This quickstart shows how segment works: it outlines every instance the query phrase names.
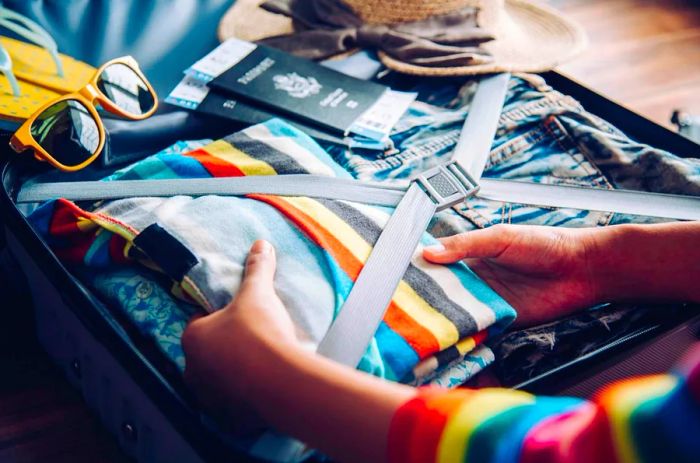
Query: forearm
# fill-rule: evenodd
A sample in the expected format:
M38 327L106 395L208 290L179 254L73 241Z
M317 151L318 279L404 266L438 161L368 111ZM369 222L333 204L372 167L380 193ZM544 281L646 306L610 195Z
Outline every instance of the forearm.
M610 227L600 231L588 261L589 271L597 282L599 299L603 301L647 300L700 302L700 221L649 225L623 225Z
M262 375L255 390L251 392L250 402L265 421L280 431L294 436L340 461L386 462L386 443L391 420L397 408L415 395L415 388L388 382L335 363L315 354L299 349L282 351L266 360L275 364L260 370Z

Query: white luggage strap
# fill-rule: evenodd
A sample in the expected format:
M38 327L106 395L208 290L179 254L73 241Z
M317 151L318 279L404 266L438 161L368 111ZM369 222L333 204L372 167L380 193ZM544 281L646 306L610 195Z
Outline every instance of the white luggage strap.
M16 203L37 203L52 199L63 198L73 201L95 200L108 200L141 197L201 196L205 195L238 196L255 193L288 196L303 196L351 201L383 206L395 207L406 192L405 188L352 180L297 174L268 177L207 178L203 179L178 179L176 183L160 180L136 180L61 182L27 185L19 191ZM611 190L582 187L543 184L488 178L482 178L479 182L479 189L475 196L483 199L545 207L555 207L627 214L681 220L700 220L700 197L642 192L627 190Z
M319 345L318 352L330 358L353 367L358 364L377 329L396 289L408 266L423 233L435 213L463 202L473 194L485 199L549 207L559 207L624 213L684 220L700 220L700 197L646 193L623 190L610 190L548 185L483 178L478 184L475 178L480 178L489 155L508 88L509 74L501 74L482 79L475 94L452 160L424 172L414 179L407 189L354 180L306 175L255 176L228 178L161 180L130 180L47 183L28 185L18 192L17 203L39 202L60 197L72 200L100 200L136 197L169 197L179 195L198 196L214 194L240 196L254 193L325 198L396 207L356 280L340 313Z

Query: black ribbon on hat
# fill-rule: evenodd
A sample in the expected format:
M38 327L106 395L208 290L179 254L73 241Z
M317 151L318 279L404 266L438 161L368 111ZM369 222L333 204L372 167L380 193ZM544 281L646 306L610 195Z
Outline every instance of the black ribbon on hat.
M371 48L380 50L396 60L410 64L429 67L455 67L492 63L492 56L480 45L495 38L492 34L478 26L477 19L478 9L471 7L441 15L432 16L422 20L386 25L365 24L346 4L337 0L266 0L260 6L270 12L287 16L293 19L297 31L291 34L267 38L259 42L305 58L314 59L324 59L357 48Z

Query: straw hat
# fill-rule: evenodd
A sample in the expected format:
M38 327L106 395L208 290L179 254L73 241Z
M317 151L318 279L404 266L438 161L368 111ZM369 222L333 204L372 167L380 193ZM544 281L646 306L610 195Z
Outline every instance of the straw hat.
M396 60L379 50L379 57L388 68L409 74L439 76L469 75L504 72L542 72L553 68L569 59L584 49L587 42L585 34L581 27L551 7L532 0L343 0L365 23L389 25L409 21L414 21L471 7L478 8L478 24L494 35L496 39L481 46L493 56L493 62L457 67L432 67L415 65ZM221 41L233 37L249 41L255 41L270 37L294 33L293 21L284 15L274 14L260 8L261 0L237 0L224 16L219 25L218 34Z

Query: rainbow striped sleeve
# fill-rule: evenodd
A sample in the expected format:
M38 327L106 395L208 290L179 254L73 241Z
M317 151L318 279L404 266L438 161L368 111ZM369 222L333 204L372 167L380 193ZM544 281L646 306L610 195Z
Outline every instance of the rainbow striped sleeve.
M492 462L496 463L601 462L700 462L700 343L688 353L679 370L671 374L641 377L620 381L601 390L592 401L563 397L539 397L520 391L494 388L445 390L434 388L421 388L415 398L402 405L395 413L389 434L389 462L394 463L453 463Z

